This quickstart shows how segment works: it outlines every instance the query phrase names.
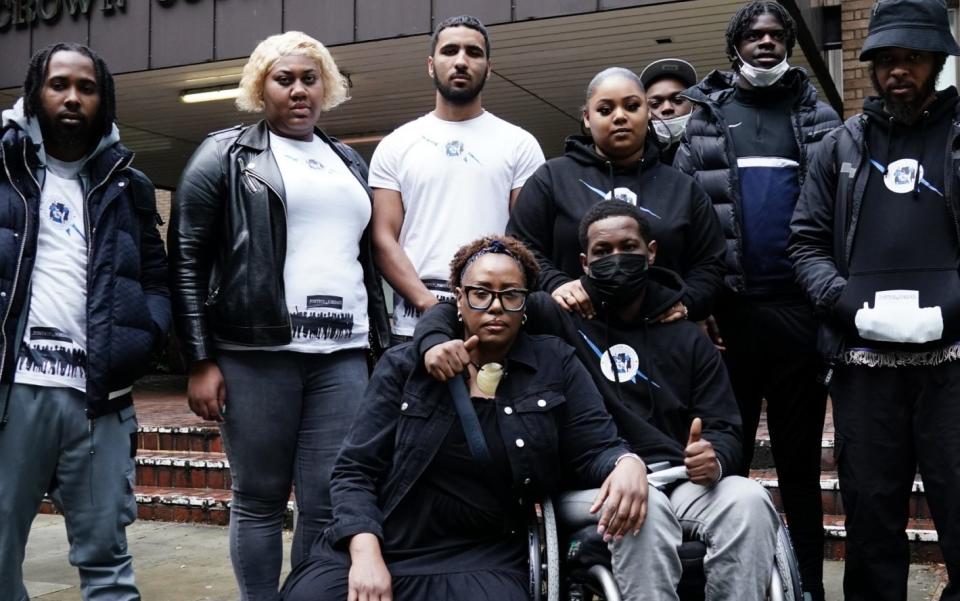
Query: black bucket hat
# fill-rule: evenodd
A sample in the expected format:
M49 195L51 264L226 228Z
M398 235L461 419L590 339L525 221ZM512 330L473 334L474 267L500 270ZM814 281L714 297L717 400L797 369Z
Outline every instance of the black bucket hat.
M872 53L877 49L892 47L954 55L960 55L960 46L951 34L947 8L944 0L878 0L872 9L867 36L859 57L860 61L869 60Z

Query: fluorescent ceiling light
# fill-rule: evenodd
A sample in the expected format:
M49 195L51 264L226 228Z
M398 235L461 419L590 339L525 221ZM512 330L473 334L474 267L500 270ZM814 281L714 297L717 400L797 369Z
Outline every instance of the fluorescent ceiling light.
M236 84L232 85L186 90L180 94L180 100L185 103L195 103L234 99L238 97L240 91Z

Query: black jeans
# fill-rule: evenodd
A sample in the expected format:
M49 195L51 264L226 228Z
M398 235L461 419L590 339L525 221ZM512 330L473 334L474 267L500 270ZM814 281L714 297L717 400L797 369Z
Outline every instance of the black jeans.
M723 353L743 422L744 461L739 474L748 476L763 399L767 401L767 419L783 505L800 568L804 589L818 599L823 599L822 575L824 554L823 516L820 483L821 448L826 402L826 388L818 381L824 366L815 348L818 325L808 304L801 300L765 301L726 297L718 304L717 318L727 350Z
M847 601L903 601L907 595L909 548L905 530L908 519L909 499L918 465L950 581L941 598L945 601L960 601L960 429L960 361L929 367L878 368L846 366L836 369L831 385L835 422L840 488L846 515L846 551L844 594Z

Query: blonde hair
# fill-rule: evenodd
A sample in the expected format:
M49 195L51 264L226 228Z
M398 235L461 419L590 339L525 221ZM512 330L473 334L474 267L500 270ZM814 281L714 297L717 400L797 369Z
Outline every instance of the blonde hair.
M290 55L304 56L313 60L319 68L324 91L322 110L328 111L348 100L348 84L346 79L340 72L328 49L317 40L301 32L291 31L271 36L261 41L253 51L243 69L241 80L239 85L240 93L235 103L239 110L247 112L260 112L264 109L263 90L266 76L278 59Z

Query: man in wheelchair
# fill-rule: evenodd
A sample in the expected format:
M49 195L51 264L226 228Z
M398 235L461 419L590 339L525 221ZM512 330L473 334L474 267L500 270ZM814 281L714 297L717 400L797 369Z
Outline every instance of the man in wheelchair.
M615 540L606 534L616 581L624 600L675 600L682 567L678 551L684 537L702 540L706 547L704 566L707 599L765 600L776 551L779 517L768 494L757 482L735 475L742 456L739 413L721 356L697 325L684 319L664 323L657 319L680 301L685 285L674 272L652 266L657 251L646 218L634 205L620 201L603 201L591 208L580 224L581 259L585 275L580 279L597 312L592 320L565 311L544 292L529 295L525 329L531 334L553 334L571 343L599 389L623 437L648 465L685 466L690 480L649 491L646 520L638 533ZM414 336L428 372L437 379L450 379L470 364L463 340L456 340L456 307L443 302L425 314ZM584 512L595 494L575 493L559 500L561 514L570 512L564 504L585 502Z

